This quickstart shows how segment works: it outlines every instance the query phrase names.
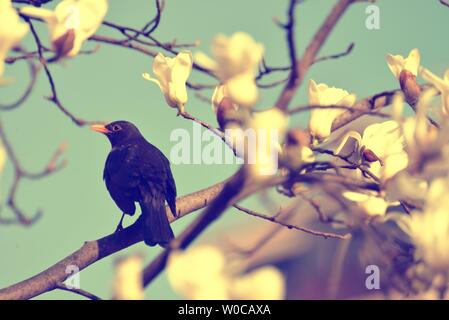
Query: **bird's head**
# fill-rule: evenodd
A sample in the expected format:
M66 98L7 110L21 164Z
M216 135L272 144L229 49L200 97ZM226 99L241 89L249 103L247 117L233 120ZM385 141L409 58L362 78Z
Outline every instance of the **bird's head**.
M102 124L95 124L90 127L93 131L99 132L104 134L107 136L113 147L127 142L132 140L137 139L142 137L140 132L137 127L133 124L129 122L125 121L116 121L110 123L106 125Z

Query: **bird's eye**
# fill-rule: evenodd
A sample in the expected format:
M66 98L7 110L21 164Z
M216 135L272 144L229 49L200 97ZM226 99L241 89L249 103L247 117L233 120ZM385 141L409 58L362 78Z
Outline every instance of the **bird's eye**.
M118 125L114 125L112 128L113 131L116 132L121 130L121 127Z

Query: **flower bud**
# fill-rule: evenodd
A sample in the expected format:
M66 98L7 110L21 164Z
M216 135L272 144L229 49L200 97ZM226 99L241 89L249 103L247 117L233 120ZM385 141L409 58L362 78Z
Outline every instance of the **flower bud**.
M405 98L408 104L412 105L410 106L415 106L418 100L421 93L421 88L418 84L416 80L416 76L411 72L405 69L400 72L399 80L401 88L404 93Z
M74 45L75 36L75 32L74 29L70 29L64 34L58 38L53 41L53 45L56 52L56 56L58 57L62 57L67 55L72 49Z
M309 132L298 128L294 128L287 133L286 141L287 145L292 146L305 146L309 147L311 143L311 136Z
M221 101L218 103L216 111L217 123L218 121L219 127L223 130L224 130L227 124L232 121L237 119L237 109L235 105L231 100L231 99L227 97L223 97Z

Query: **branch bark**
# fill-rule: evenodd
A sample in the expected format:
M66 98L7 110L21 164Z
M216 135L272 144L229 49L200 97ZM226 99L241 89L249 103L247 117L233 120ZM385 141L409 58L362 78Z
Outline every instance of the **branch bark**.
M59 284L65 281L71 274L66 272L67 266L76 266L80 271L94 263L104 258L128 247L143 240L139 219L134 224L124 229L120 232L112 234L97 240L85 242L82 247L39 274L6 288L0 290L0 300L21 300L30 299L41 294L58 288ZM178 216L175 220L167 206L166 210L171 222L208 205L220 192L225 183L223 182L177 199Z
M210 224L218 219L222 214L233 202L237 201L237 198L244 188L245 182L245 169L242 167L224 186L221 192L211 204L210 206L205 209L204 213L195 220L179 237L175 239L170 247L166 249L143 270L143 285L146 286L154 280L164 269L167 263L169 255L173 250L180 249L184 249L190 245Z
M295 93L304 80L307 72L310 67L315 61L320 50L333 29L348 8L355 0L340 0L333 8L330 13L313 38L300 60L296 71L290 71L297 75L295 79L291 79L286 85L276 103L277 107L282 110L286 110L292 99Z

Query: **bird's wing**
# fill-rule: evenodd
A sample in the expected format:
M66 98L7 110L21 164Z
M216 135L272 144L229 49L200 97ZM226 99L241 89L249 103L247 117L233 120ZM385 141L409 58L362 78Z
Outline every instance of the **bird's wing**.
M141 176L146 182L150 184L151 192L158 191L162 192L166 199L172 213L176 218L176 187L174 179L170 169L170 162L159 149L149 143L148 143L147 147L140 149L139 155L141 167Z
M166 185L166 191L165 193L167 202L169 206L174 217L178 216L177 215L176 202L177 193L175 181L172 174L169 161L164 155L164 164L167 176Z
M138 179L132 171L128 171L127 164L128 152L119 149L117 150L112 150L109 154L107 158L103 175L107 189L114 201L121 210L123 212L132 215L135 213L135 205L134 203L135 199L133 195L133 190L138 182Z

